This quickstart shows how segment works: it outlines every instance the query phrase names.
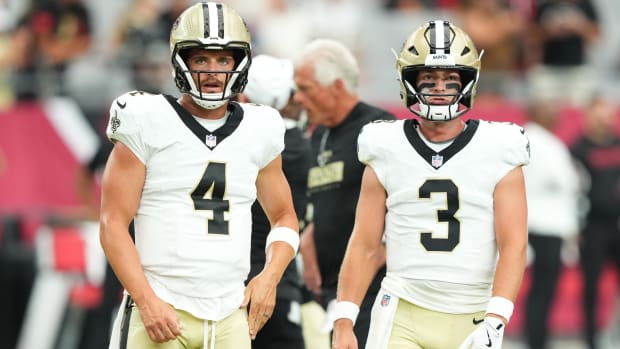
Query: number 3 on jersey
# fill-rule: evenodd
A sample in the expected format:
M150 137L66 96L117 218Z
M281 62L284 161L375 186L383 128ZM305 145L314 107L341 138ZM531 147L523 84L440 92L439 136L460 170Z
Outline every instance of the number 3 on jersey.
M420 239L422 244L427 251L440 251L447 252L451 251L459 244L460 238L460 221L454 216L459 208L459 194L458 187L450 180L446 180L428 179L419 189L419 197L423 199L430 199L432 193L445 193L447 201L447 209L437 211L437 218L438 222L448 223L448 234L447 238L434 238L432 232L422 232Z
M209 162L205 170L199 183L191 194L195 210L211 210L213 213L213 218L208 220L207 225L207 233L212 234L229 235L229 229L228 222L224 217L224 212L229 212L229 200L224 199L226 188L226 164L217 162ZM209 195L209 198L204 197Z

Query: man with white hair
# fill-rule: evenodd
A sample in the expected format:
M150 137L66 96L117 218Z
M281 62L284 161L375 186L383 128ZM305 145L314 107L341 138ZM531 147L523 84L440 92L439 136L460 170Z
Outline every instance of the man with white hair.
M295 80L297 88L294 98L306 110L309 122L316 127L311 137L312 155L312 167L308 174L308 187L309 199L313 206L313 221L303 230L300 246L304 264L304 280L308 288L327 310L326 330L330 328L334 319L331 304L335 304L338 276L348 241L353 228L356 207L361 185L364 166L357 158L357 137L365 124L378 120L394 119L393 115L386 111L361 101L357 91L360 72L358 63L351 50L341 43L332 39L316 39L305 46L295 62ZM361 305L360 314L355 325L355 331L360 344L360 349L364 347L369 326L371 308L385 272L384 266L385 262L384 256L379 253L366 267L377 271Z
M282 168L291 188L294 207L301 224L306 212L307 200L306 194L307 186L306 178L310 163L310 143L297 125L302 108L291 99L294 92L293 67L292 62L266 55L254 56L248 75L248 81L244 93L238 96L240 101L266 105L277 109L282 115L286 128L284 139L285 148L282 153ZM283 348L292 349L304 349L304 339L301 326L300 304L302 300L301 288L299 284L299 278L295 263L290 263L278 285L276 304L271 319L258 334L252 344L253 349ZM252 233L251 268L248 281L261 272L265 264L265 248L266 238L270 230L270 223L257 200L252 207Z

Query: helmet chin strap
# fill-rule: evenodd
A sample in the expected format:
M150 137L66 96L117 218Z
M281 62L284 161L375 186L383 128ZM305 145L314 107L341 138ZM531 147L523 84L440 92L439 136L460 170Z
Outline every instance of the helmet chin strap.
M202 93L200 92L196 93L200 96L194 95L196 90L193 83L192 86L192 93L190 94L193 100L200 106L206 109L215 109L221 106L227 102L232 96L231 86L232 80L231 83L226 84L226 88L224 92L220 93ZM236 79L236 77L233 78Z
M454 104L446 105L430 105L422 103L419 103L420 107L420 111L416 113L421 117L433 121L446 121L451 120L457 117L463 113L458 113L458 103Z
M201 107L209 110L218 108L225 104L228 100L227 99L219 100L204 100L199 98L192 95L190 95L196 104L197 104Z

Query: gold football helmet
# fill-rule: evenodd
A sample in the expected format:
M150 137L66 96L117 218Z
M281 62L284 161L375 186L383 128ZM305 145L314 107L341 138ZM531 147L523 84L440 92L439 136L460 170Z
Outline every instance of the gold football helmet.
M181 13L172 26L170 38L171 61L174 69L173 76L176 84L181 92L190 94L197 104L208 109L214 109L224 104L229 99L243 91L247 82L247 76L251 61L251 36L245 23L238 13L226 4L208 1L204 1L191 6ZM222 72L227 74L226 84L222 93L203 93L196 85L185 61L187 49L198 48L213 50L232 50L235 61L234 70ZM209 73L208 71L193 71L198 74Z
M479 56L477 50L469 36L462 30L448 21L438 20L426 23L416 30L407 38L397 58L396 64L401 90L401 96L407 108L420 117L434 121L446 121L459 117L472 107L480 70L482 51ZM458 93L450 95L453 97L451 104L438 105L428 102L428 98L433 95L426 93L422 93L416 85L416 81L419 71L430 69L457 69L461 79L462 87Z

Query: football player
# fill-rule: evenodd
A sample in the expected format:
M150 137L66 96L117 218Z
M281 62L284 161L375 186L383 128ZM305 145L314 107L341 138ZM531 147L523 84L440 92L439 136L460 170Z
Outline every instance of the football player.
M339 278L333 348L357 348L353 328L361 301L374 273L369 262L385 243L387 256L387 273L373 307L367 349L408 348L501 348L504 329L510 319L526 263L527 226L525 189L522 167L529 162L529 143L522 128L513 124L460 119L472 106L480 67L480 56L467 34L450 22L437 20L425 24L413 32L404 43L396 62L399 75L402 98L407 108L419 118L387 122L377 122L364 126L358 140L358 157L366 166L353 230Z
M112 103L107 135L115 144L103 176L101 218L101 242L108 259L127 292L114 326L111 348L186 348L251 349L251 341L271 316L276 298L276 287L286 267L295 255L299 243L297 218L292 203L290 190L281 168L285 126L278 112L270 107L234 102L230 100L244 90L251 61L250 35L244 21L235 10L224 4L212 2L202 2L185 9L171 28L170 45L175 82L182 94L179 98L136 91L123 94ZM244 281L250 269L251 205L258 198L272 226L266 242L266 260L264 269L244 287ZM135 246L131 241L127 228L133 217L135 224Z

